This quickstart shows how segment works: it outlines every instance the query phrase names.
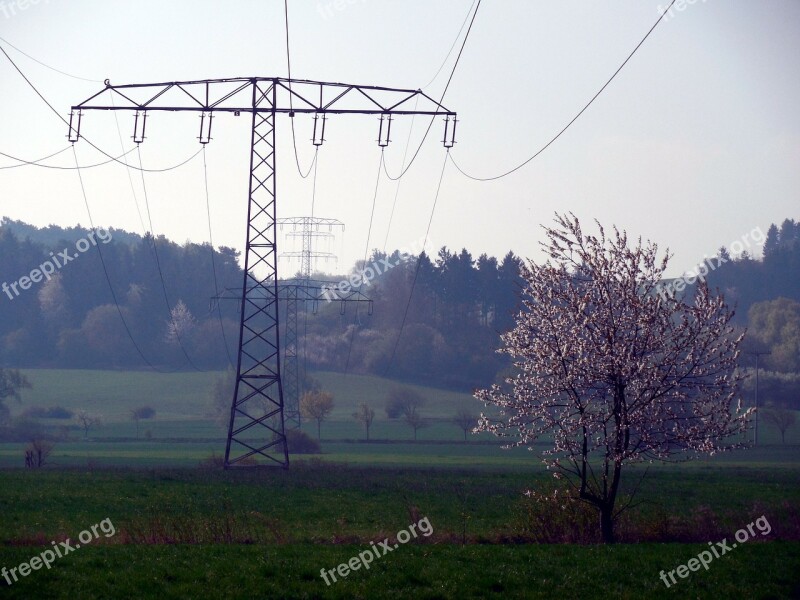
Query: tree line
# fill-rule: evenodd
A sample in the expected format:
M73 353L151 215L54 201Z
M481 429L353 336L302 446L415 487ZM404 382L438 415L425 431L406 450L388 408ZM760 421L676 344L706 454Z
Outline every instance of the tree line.
M223 288L240 288L243 274L236 249L222 247L213 249L207 244L177 244L162 237L142 236L111 228L109 242L80 255L48 279L30 287L12 299L0 294L0 362L9 367L113 368L146 368L148 364L171 369L224 369L235 356L238 334L239 302L232 301L210 302ZM500 259L442 247L435 254L414 256L377 251L342 276L314 275L335 283L380 264L377 276L359 287L374 302L371 316L365 308L331 302L300 303L299 330L303 333L302 364L310 370L317 369L373 374L460 390L470 390L502 379L511 362L496 351L501 333L512 328L524 281L519 277L523 259L511 252ZM707 276L710 287L720 289L735 307L734 324L750 329L744 350L757 343L775 350L762 366L775 373L775 385L786 389L786 379L799 372L796 332L774 324L799 319L796 305L800 300L800 224L788 219L780 226L772 225L767 232L763 261L746 254L726 262ZM82 228L36 227L5 218L0 223L0 283L17 281L55 254L72 247L89 232ZM285 326L285 306L280 305Z

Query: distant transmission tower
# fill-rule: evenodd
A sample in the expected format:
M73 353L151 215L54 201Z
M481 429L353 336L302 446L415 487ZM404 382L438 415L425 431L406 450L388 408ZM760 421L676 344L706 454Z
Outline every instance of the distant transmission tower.
M309 295L308 291L301 288L309 285L311 274L319 259L337 259L336 254L315 250L315 241L335 239L334 229L344 231L344 223L335 219L309 216L280 218L276 221L280 229L290 225L292 229L285 234L288 239L301 239L301 251L282 252L278 257L292 260L299 259L300 263L299 279L286 287L286 314L285 337L283 348L283 373L285 409L285 419L288 427L301 427L302 421L300 398L304 391L302 387L301 368L299 360L301 341L305 349L305 338L299 335L299 304L303 305L304 311L308 309L306 299Z
M282 252L278 257L291 260L300 259L300 269L299 273L301 279L310 279L312 270L316 268L319 259L337 259L336 254L315 250L314 240L333 240L335 236L334 230L344 231L344 223L336 219L317 217L290 217L277 219L277 224L281 230L285 226L291 226L292 230L286 233L287 238L301 239L301 251Z
M284 424L284 395L281 375L278 300L276 197L276 140L277 114L309 114L314 116L314 146L324 142L325 117L332 114L373 115L379 117L379 147L389 144L392 117L399 115L445 116L443 145L447 148L454 146L456 114L420 90L415 90L280 78L250 77L138 84L112 85L107 79L103 89L71 108L68 139L73 143L79 141L82 115L87 110L133 111L135 116L133 142L144 142L146 117L149 111L192 111L200 116L199 142L204 145L210 141L212 120L221 114L249 114L251 118L247 227L236 383L233 394L224 463L225 467L279 465L288 469L289 459Z
M352 289L345 292L336 287L331 287L330 282L310 279L280 280L278 287L278 300L285 302L288 308L286 327L287 339L294 335L295 340L299 339L296 308L301 302L307 312L311 307L311 312L316 313L321 305L336 303L342 316L346 313L346 305L354 303L367 304L367 315L373 314L373 301L359 290ZM284 353L284 369L281 375L283 381L285 426L290 428L301 427L301 415L299 401L302 390L299 379L299 361L286 360L287 355L292 355L297 359L297 341L293 345L284 340L282 346ZM226 288L222 293L213 297L210 310L216 310L216 302L223 300L242 300L241 291ZM291 308L293 303L295 308Z

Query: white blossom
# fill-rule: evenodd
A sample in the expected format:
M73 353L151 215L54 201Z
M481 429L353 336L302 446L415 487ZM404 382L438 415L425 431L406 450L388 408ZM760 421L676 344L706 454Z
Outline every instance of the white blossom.
M626 233L615 229L609 238L598 222L599 236L584 235L576 216L556 215L557 228L545 228L548 241L542 244L550 260L541 265L528 261L521 271L526 283L523 293L523 308L517 315L515 328L502 335L502 352L512 357L518 373L500 385L476 392L476 398L501 409L506 416L493 420L482 414L476 429L512 439L510 445L531 447L541 436L552 436L553 447L543 453L544 463L566 477L578 497L598 507L612 523L622 467L630 463L714 453L737 446L730 438L745 430L752 409L742 411L739 394L740 376L736 370L740 336L735 336L730 312L722 296L713 295L702 281L691 303L655 293L667 265L669 254L658 260L656 244L629 246Z

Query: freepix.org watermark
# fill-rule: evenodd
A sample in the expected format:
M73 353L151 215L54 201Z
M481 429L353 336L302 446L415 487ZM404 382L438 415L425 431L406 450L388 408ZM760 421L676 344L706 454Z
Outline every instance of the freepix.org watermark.
M51 0L0 0L0 11L7 20L17 15L18 12L24 11L30 7L37 5L43 2L46 4Z
M351 571L355 571L363 567L368 571L372 562L399 548L400 544L405 544L413 538L418 538L417 527L424 537L429 537L433 532L433 528L426 516L416 523L409 526L408 531L404 529L398 532L396 538L397 542L392 545L387 537L376 546L374 542L370 542L370 548L349 559L346 563L339 564L335 569L321 569L321 575L327 586L330 586L329 575L333 582L337 582L336 574L343 578L347 576Z
M39 283L44 280L49 281L55 272L93 247L97 245L97 238L107 245L112 239L111 234L103 229L98 229L89 232L87 236L78 240L75 245L76 252L71 254L68 248L58 253L50 252L50 258L31 271L29 275L23 276L17 281L11 283L3 282L0 287L9 300L13 300L21 294L20 290L29 290L34 283Z
M326 20L335 16L336 12L342 12L349 6L359 3L363 4L368 0L330 0L324 3L322 2L317 2L317 11L322 18Z
M664 301L669 296L674 296L675 292L681 292L688 286L692 285L698 280L705 281L705 277L712 271L724 264L739 257L747 250L752 248L753 243L760 244L767 238L759 226L745 234L738 240L733 241L728 247L730 257L726 258L718 254L712 257L705 255L703 261L692 270L687 272L681 277L666 284L659 283L655 288Z
M81 532L78 536L79 543L74 543L74 546L69 537L63 542L51 541L52 549L48 548L37 555L15 567L9 569L4 566L0 569L0 574L9 585L19 581L17 574L22 577L26 577L33 571L39 570L44 566L49 570L57 558L62 558L81 547L92 542L100 537L100 531L107 538L112 537L116 532L115 528L109 517Z
M668 9L660 4L656 7L659 14L664 15L663 20L665 22L669 20L675 16L674 12L681 12L688 8L688 6L698 3L705 3L707 0L676 0L673 6ZM667 2L667 6L669 6L669 2Z
M426 244L425 239L421 238L410 245L402 247L398 251L399 258L392 262L388 256L372 262L346 279L341 280L338 284L322 285L322 295L328 303L338 299L337 293L347 294L354 288L359 288L364 285L369 286L372 280L389 270L408 261L410 256L415 255L423 251Z
M737 547L739 543L744 543L756 536L755 527L764 537L771 532L771 527L766 517L763 515L735 533L736 542L728 545L727 538L715 543L709 542L710 550L704 550L695 557L674 569L667 572L663 570L660 573L660 578L668 588L676 584L675 573L681 578L687 578L690 572L699 571L701 566L707 570L710 564L715 558L719 558Z

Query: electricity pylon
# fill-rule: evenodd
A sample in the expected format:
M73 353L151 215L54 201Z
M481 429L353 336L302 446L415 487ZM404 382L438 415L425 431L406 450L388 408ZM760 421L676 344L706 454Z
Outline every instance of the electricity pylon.
M247 229L236 383L233 396L224 463L224 467L276 465L288 468L289 460L284 428L284 400L281 377L278 299L276 205L276 117L280 114L309 114L314 116L314 145L324 142L325 119L331 114L375 115L380 118L378 145L383 147L389 144L393 116L402 115L444 116L444 146L449 149L455 142L456 113L448 110L422 91L281 78L250 77L155 83L112 85L107 79L103 89L71 108L68 138L74 144L81 136L82 113L90 110L133 111L135 116L133 141L138 144L144 141L147 113L153 111L187 111L200 113L200 144L211 141L211 127L214 117L224 113L249 113L252 119L251 130ZM255 416L259 407L263 415Z
M301 427L299 368L296 349L297 331L297 314L296 305L301 302L306 308L310 306L313 313L317 312L320 305L333 302L338 303L341 316L345 314L347 304L354 303L367 304L367 315L373 315L373 301L360 291L352 289L346 292L336 288L332 288L329 281L312 280L306 279L281 280L278 285L278 300L286 302L287 308L287 339L282 343L284 354L283 363L285 368L281 374L284 384L284 413L285 423L290 427ZM226 288L221 295L213 296L211 301L228 300L241 300L241 290L234 290ZM292 352L291 327L295 328L294 337L295 348L293 354L294 364L289 356ZM294 318L290 306L295 303ZM211 311L217 307L212 303ZM296 386L293 394L292 383Z
M344 223L336 219L308 216L303 217L287 217L278 219L277 223L281 229L286 225L291 226L292 230L286 233L287 237L301 238L301 251L282 252L278 258L300 259L300 278L310 279L312 270L320 258L329 259L336 259L336 255L332 253L319 251L314 249L314 240L331 239L334 237L333 229L344 231Z
M302 422L300 407L300 398L303 392L299 360L300 340L305 345L305 339L299 336L298 322L299 305L307 306L297 286L291 286L287 288L286 307L285 339L283 345L283 366L282 379L284 383L285 419L289 426L300 427ZM291 231L287 232L286 237L301 239L301 251L280 252L279 258L300 259L299 279L301 283L310 281L312 269L320 258L329 259L337 259L334 254L314 249L314 240L330 240L334 238L333 229L344 230L344 223L335 219L309 216L278 218L277 223L281 230L285 226L292 226Z

